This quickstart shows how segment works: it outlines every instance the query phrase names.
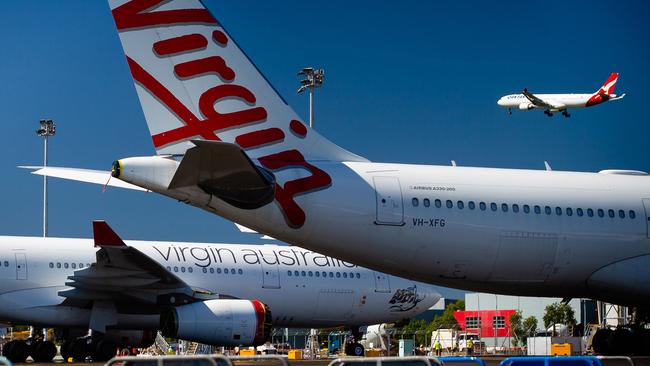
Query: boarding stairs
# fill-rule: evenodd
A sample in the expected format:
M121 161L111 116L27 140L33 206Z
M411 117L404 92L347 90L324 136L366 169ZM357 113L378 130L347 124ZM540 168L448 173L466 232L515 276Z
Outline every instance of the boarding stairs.
M197 354L197 350L199 347L199 343L195 342L186 342L186 350L184 354L187 355L195 355Z

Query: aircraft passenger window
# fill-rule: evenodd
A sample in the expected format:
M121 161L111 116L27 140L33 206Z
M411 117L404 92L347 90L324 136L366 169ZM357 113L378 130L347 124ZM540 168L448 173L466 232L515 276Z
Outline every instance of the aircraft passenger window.
M497 211L497 204L493 202L493 203L490 204L490 205L492 211Z
M59 270L62 266L60 262L57 262L57 267Z
M453 202L451 200L447 200L446 203L446 207L448 208L452 208L453 206Z
M188 271L189 273L193 273L193 268L192 267L188 267Z
M180 267L182 273L186 273L184 272L186 271L184 266L182 267Z
M508 205L504 203L501 206L503 212L508 212Z
M231 270L231 274L236 274L236 272L235 268L232 268Z
M562 214L562 209L561 207L557 207L555 208L556 214L556 215L561 216Z
M416 207L419 205L419 200L416 198L412 198L412 204L415 208Z
M580 217L581 217L585 214L584 213L582 208L577 208L576 210L576 214Z
M361 277L359 273L356 273L357 280L358 279Z
M313 277L313 272L311 271L309 271L308 274L309 277Z
M636 214L634 210L630 210L628 214L630 218L630 219L634 219L636 216Z
M64 267L65 269L69 268L69 264L66 262L65 264L64 262Z
M594 216L594 212L593 209L589 208L588 210L587 208L587 214L589 217L593 217Z
M49 265L50 268L54 268L54 263L52 262L50 262Z
M322 273L322 277L324 278L327 277L327 272L323 271Z
M178 268L176 265L174 268L174 272L178 272Z
M76 263L72 263L71 266L72 269L76 269Z
M83 263L79 263L79 267L78 265L79 268L84 268L84 267Z
M624 210L619 210L618 213L620 218L625 218L625 214Z
M463 209L464 208L464 204L463 201L457 201L457 206L459 209Z
M222 273L222 269L221 268L217 268L217 274L221 274Z
M206 274L207 274L207 268L203 267L202 270L203 273Z
M423 205L426 207L430 207L430 200L428 198L424 198L426 199L423 199Z
M320 277L320 272L318 271L316 271L315 274L316 277Z
M485 211L486 209L486 203L484 202L480 202L479 205L481 211Z
M573 211L572 208L566 208L566 214L567 216L571 216L573 215Z
M523 212L527 214L530 213L530 206L526 204L526 205L523 206Z
M301 276L305 277L306 276L306 272L305 271L301 271Z
M343 278L347 278L347 273L345 272L343 272Z
M609 209L608 212L608 214L610 218L614 218L615 217L615 213L613 209Z
M546 215L551 215L552 211L551 207L547 206L545 206L545 211Z
M238 274L242 275L243 274L243 270L242 269L238 269Z
M540 206L536 205L535 204L534 209L535 214L539 214L541 213L541 209Z
M604 210L602 209L598 209L598 216L602 218L603 216L604 218Z
M334 276L333 272L329 272L329 277L331 278L335 277Z
M214 274L214 268L209 268L209 272L212 274Z
M294 271L294 275L297 276L299 276L299 271L295 270L297 271Z
M354 278L354 273L351 272L349 275L350 278Z
M440 199L436 199L435 201L435 205L438 209L439 208L442 206L442 203Z
M470 210L474 210L475 208L475 202L473 201L469 201L468 204L468 206Z
M290 270L287 271L288 276L292 276L292 271Z
M341 273L340 272L336 272L336 277L339 278L341 277Z
M513 204L512 206L512 210L514 213L518 213L519 212L519 208L518 204Z

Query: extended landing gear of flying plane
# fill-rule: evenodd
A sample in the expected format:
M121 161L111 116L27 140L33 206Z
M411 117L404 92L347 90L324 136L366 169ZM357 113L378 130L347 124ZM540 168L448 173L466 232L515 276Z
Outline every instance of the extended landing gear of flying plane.
M511 115L512 115L512 108L508 108L508 114Z
M552 117L553 115L553 113L549 110L545 110L544 113L545 114L549 117Z
M562 114L565 118L569 118L571 115L566 111L568 110L564 110L563 109Z

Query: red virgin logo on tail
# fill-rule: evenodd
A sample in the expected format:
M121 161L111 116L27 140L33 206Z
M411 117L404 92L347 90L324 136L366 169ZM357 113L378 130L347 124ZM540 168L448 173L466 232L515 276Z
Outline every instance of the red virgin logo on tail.
M141 65L127 55L127 59L134 81L155 98L181 121L182 126L152 135L154 146L158 148L193 138L200 137L206 140L220 141L219 132L236 130L245 126L260 126L259 130L238 134L233 141L245 150L282 143L286 138L285 132L281 128L265 126L268 115L264 107L255 105L257 100L255 94L244 86L236 84L236 71L230 67L225 59L217 55L195 59L176 64L173 68L174 77L180 81L211 75L217 76L223 83L205 90L199 97L198 108L201 115L197 116L165 86ZM301 152L295 149L289 149L257 158L261 165L272 171L293 168L301 168L311 172L310 176L288 181L281 185L277 182L275 198L289 225L295 228L301 227L306 219L305 213L295 200L295 196L326 188L331 185L331 178L326 172L307 162ZM133 0L114 9L113 14L118 31L184 24L219 24L206 9L153 10L167 1L161 0ZM209 38L200 33L189 33L157 41L149 46L157 57L162 58L202 51L211 43L222 49L228 46L228 37L219 30L214 30ZM251 107L233 112L219 113L215 107L219 102L234 99L245 101ZM298 138L306 138L308 130L299 120L286 121L288 130Z

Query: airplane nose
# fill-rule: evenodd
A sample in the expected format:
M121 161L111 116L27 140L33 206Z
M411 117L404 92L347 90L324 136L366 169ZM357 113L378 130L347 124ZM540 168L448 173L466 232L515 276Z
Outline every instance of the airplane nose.
M505 105L505 101L503 97L501 98L497 101L497 103L499 106L503 106Z

